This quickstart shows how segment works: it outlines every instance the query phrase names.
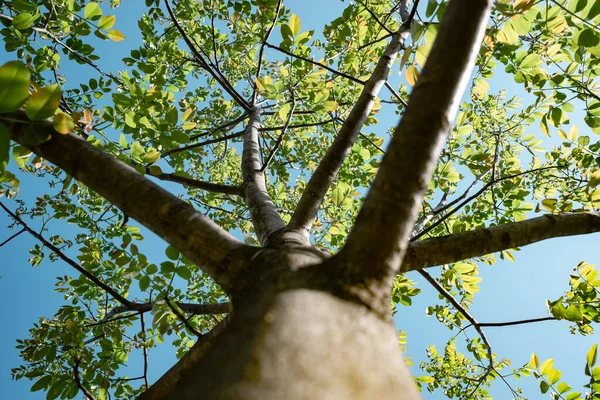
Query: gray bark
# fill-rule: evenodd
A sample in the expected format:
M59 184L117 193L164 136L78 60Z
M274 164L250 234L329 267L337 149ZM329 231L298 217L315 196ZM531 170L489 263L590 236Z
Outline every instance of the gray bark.
M460 99L468 82L483 36L492 4L492 0L453 0L448 5L437 37L421 74L412 92L408 106L394 133L375 180L366 198L346 245L339 255L343 260L345 273L355 278L358 285L365 285L358 291L367 298L380 298L379 309L384 310L387 306L386 299L379 296L379 284L389 288L390 280L398 273L404 252L408 244L408 239L437 159L456 113Z
M267 192L265 174L262 170L260 158L259 138L260 122L260 117L259 110L255 110L250 111L248 124L244 131L244 139L242 157L242 171L246 200L257 237L262 245L266 244L271 234L284 228L285 224L276 209L275 205Z
M289 230L304 230L306 236L318 212L320 206L327 192L338 173L344 161L350 152L353 144L356 140L365 121L369 115L380 91L387 79L392 65L408 34L408 29L403 26L398 32L394 34L369 79L366 83L358 99L327 152L308 182L290 222L288 226Z

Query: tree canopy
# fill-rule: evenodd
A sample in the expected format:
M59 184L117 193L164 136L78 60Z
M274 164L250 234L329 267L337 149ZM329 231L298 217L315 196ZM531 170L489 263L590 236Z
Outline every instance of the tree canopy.
M495 0L357 0L338 3L339 16L317 31L303 29L303 20L281 0L140 0L138 26L142 41L128 41L118 13L121 0L4 0L0 6L1 33L8 60L0 69L0 205L16 232L1 247L23 233L32 236L30 263L35 267L45 258L72 266L72 274L56 278L65 303L53 316L42 316L18 344L23 364L12 369L14 379L32 379L32 391L46 390L46 398L161 398L207 350L249 300L261 297L263 277L275 293L292 287L317 289L363 305L384 321L421 292L409 273L420 274L442 297L426 310L449 331L445 349L427 348L428 360L413 368L418 389L461 399L489 399L491 383L508 385L515 398L538 395L520 392L518 378L538 379L541 393L556 399L600 399L600 375L595 344L584 359L587 388L570 388L550 359L543 361L533 354L529 363L518 367L492 349L482 324L470 312L481 282L479 270L501 259L514 260L520 247L551 238L600 232L600 89L600 0ZM600 318L600 280L595 266L582 261L565 280L565 295L548 302L549 316L513 324L552 319L569 321L573 334L590 335ZM183 360L154 385L148 379L148 351L166 341ZM158 257L143 245L146 228L166 241L164 254ZM39 180L36 198L21 198L19 191L24 176ZM130 47L130 54L120 61L97 49L107 44ZM127 376L131 356L144 365L142 376ZM497 88L501 76L520 88L518 94ZM80 69L86 79L79 83L64 70ZM254 264L263 259L274 266L262 270ZM66 232L62 220L77 228ZM473 328L472 338L458 335Z

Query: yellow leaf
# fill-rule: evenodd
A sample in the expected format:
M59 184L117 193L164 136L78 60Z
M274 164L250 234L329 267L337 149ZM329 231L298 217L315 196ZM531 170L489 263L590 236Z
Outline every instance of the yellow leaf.
M588 186L592 188L593 188L599 185L600 183L600 169L598 169L592 173L588 182Z
M299 34L300 30L300 19L296 14L292 14L289 21L289 26L294 36Z
M536 354L534 353L532 353L529 363L532 367L537 369L539 365L539 360Z
M190 108L183 112L183 113L181 117L182 122L185 122L192 114L194 110Z
M558 134L560 138L564 140L568 140L567 138L567 134L564 130L560 129L558 129Z
M591 193L590 197L593 207L597 208L600 207L600 189L596 189L595 191Z
M534 2L534 0L515 0L513 4L513 9L519 11L526 11L533 6Z
M53 123L54 129L58 132L62 134L67 134L75 129L75 124L71 116L63 113L57 113L53 119Z
M116 30L111 30L107 32L107 36L112 40L116 42L119 42L125 40L125 37L120 31Z
M578 135L578 127L577 125L573 125L568 134L568 140L573 141L574 141L577 139Z
M473 92L477 97L482 98L487 95L488 91L489 91L490 87L489 83L485 80L481 78L478 78L474 80Z
M419 72L418 70L415 66L411 66L406 69L405 74L406 79L408 83L412 86L414 86L415 85L417 81L419 76Z
M556 209L557 199L545 199L541 201L543 207L549 211L553 211Z

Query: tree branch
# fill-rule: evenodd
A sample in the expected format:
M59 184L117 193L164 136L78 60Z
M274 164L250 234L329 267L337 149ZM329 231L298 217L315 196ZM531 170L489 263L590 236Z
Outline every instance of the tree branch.
M213 70L208 62L199 52L186 33L172 10L169 0L165 0L165 5L171 19L198 63L199 63L201 67L205 69L242 108L248 112L250 110L250 106L242 96L237 92L226 78L217 70Z
M261 45L259 52L258 62L256 74L256 78L259 79L262 67L262 62L264 54L264 49L269 38L276 24L282 4L282 0L278 0L276 8L274 17L271 25L267 31ZM254 107L256 105L257 95L257 90L255 85L251 99L251 103Z
M410 233L443 144L457 111L460 100L468 82L483 36L492 4L492 0L450 0L436 40L419 79L414 88L407 108L395 131L371 189L358 216L355 226L339 256L343 257L348 275L358 281L366 281L375 287L388 285L391 278L399 271Z
M231 305L227 302L223 303L213 303L201 304L191 303L173 302L185 313L190 314L201 315L224 314L229 313L231 309ZM153 306L153 302L141 303L137 303L131 302L127 305L117 306L105 315L102 321L107 321L119 314L132 311L136 311L141 314L151 311Z
M13 212L0 202L0 207L12 218L23 227L24 230L34 237L53 252L61 259L87 278L93 283L111 296L125 307L130 307L133 303L128 300L114 289L107 285L94 275L62 252L59 248L55 246L40 234L28 226L28 224L20 218L17 214Z
M170 173L164 173L156 175L150 175L160 180L173 182L196 188L210 192L243 196L245 192L241 186L235 186L224 184L220 184L192 179Z
M225 318L209 332L198 338L195 344L184 357L173 366L156 382L146 391L139 396L136 400L158 400L166 398L177 386L181 380L199 360L201 360L210 349L219 335L225 328L231 318Z
M162 154L162 157L164 157L180 152L213 144L218 143L229 140L235 138L243 136L244 132L238 132L218 138L215 138L189 145L178 148L175 148L167 151Z
M408 30L402 27L392 38L378 62L371 76L365 84L357 101L340 129L333 142L310 179L300 199L297 207L288 226L289 230L305 230L307 236L313 221L316 217L320 206L329 188L333 182L343 162L349 153L365 121L369 115L382 86L386 83L391 67L408 34Z
M78 388L82 391L86 398L86 400L96 400L95 398L87 389L83 384L80 377L79 370L79 360L75 360L74 367L73 366L74 379L76 384Z
M246 201L249 209L257 237L262 245L266 245L268 239L271 234L284 228L285 224L276 209L275 205L267 192L265 174L261 169L260 150L259 146L260 114L260 110L253 110L250 114L250 118L247 126L244 131L244 142L242 156L242 171Z
M600 231L600 212L583 212L578 213L555 215L546 215L519 222L511 223L444 236L411 243L404 257L402 268L402 272L455 262L504 250L524 246L544 240L559 237L593 233Z
M367 83L361 80L346 73L339 71L324 64L317 62L313 60L293 53L289 51L274 45L265 42L265 46L271 48L289 56L299 59L306 62L320 67L336 75L343 77L349 80L357 83L363 85Z
M232 266L222 263L229 252L246 246L185 202L151 181L130 167L82 139L70 134L64 135L55 133L51 121L31 123L23 111L0 115L0 117L10 117L9 130L12 139L56 165L85 184L119 208L127 215L135 219L168 242L196 264L226 290L232 288ZM25 129L32 129L37 133L45 137L52 136L50 140L37 145L30 145L23 134Z
M34 31L50 37L52 41L53 41L62 47L68 52L76 58L82 62L90 66L102 75L115 81L119 83L122 83L121 79L109 73L107 73L100 69L96 64L86 57L80 54L66 44L56 36L47 30L47 29L34 26L30 28ZM3 19L12 22L13 18L4 14L0 14L0 19Z

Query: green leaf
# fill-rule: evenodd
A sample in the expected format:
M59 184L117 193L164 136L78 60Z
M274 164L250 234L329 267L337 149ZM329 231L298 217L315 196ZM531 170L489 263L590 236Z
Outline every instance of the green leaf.
M541 203L543 207L549 211L553 212L556 209L557 201L558 203L557 199L543 199Z
M146 275L145 275L141 277L139 281L139 287L141 291L145 291L149 286L151 282L151 279Z
M94 20L99 19L102 15L102 10L100 6L96 3L94 2L89 2L84 9L84 18Z
M144 148L139 142L136 141L132 143L131 148L131 152L134 157L138 157L145 153L145 149Z
M190 269L187 266L183 265L185 266L181 266L176 269L176 274L180 276L182 278L186 280L190 280L192 276Z
M46 375L38 380L31 388L30 390L31 392L35 392L40 390L45 389L49 386L52 381L53 377L52 375Z
M6 170L8 163L10 159L10 137L8 129L4 124L0 123L0 173L2 173Z
M529 363L532 367L537 369L539 365L539 360L536 354L534 353L532 353Z
M179 259L180 253L175 247L169 245L165 251L166 256L171 260L177 260Z
M63 380L58 380L52 385L46 394L46 400L53 400L59 397L65 387L67 383Z
M61 95L60 85L54 84L42 88L30 96L25 106L25 113L31 120L35 121L44 120L53 116L59 106Z
M154 176L158 176L162 174L163 173L162 169L158 166L152 165L154 166L150 166L149 169L150 174Z
M112 15L108 16L102 16L99 21L97 26L101 29L106 30L111 29L114 25L116 21L116 16Z
M537 53L532 53L528 55L521 61L520 66L520 68L525 69L537 68L538 67L542 64L542 61L540 57Z
M184 144L189 143L190 139L188 135L182 131L178 130L174 130L172 133L172 137L177 143Z
M544 361L540 367L540 372L543 374L545 374L552 369L553 364L554 360L552 359L548 359Z
M497 39L500 43L504 43L508 44L513 45L517 44L519 40L519 35L515 30L512 24L506 22L503 26L497 35Z
M120 134L119 141L119 145L120 147L125 149L129 147L129 145L126 138L124 134Z
M18 110L25 102L29 96L30 75L29 70L24 64L19 61L9 61L0 68L0 112L10 112Z
M25 168L24 167L32 153L30 150L22 146L14 146L12 152L13 160L15 161L20 168Z
M157 150L153 149L152 149L142 156L142 160L146 163L150 164L154 163L160 159L160 154Z
M597 360L597 348L598 344L596 342L590 349L587 354L586 358L586 362L589 368L593 367L595 364Z
M541 393L544 394L548 391L550 387L547 382L544 381L540 381L539 385L540 387Z
M19 14L13 18L12 24L16 29L20 30L24 30L30 28L37 19L39 15L33 15L30 13L23 13Z
M585 47L594 47L600 43L600 38L597 33L593 30L588 28L584 28L581 32L577 38L577 45Z

